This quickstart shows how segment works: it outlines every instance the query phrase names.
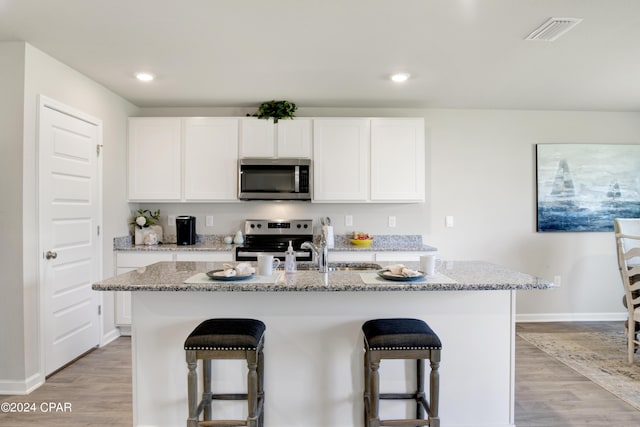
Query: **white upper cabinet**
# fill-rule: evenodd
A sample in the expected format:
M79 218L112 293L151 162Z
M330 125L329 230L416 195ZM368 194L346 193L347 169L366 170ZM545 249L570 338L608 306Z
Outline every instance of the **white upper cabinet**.
M239 118L169 118L129 118L129 168L128 181L130 201L237 201L237 163Z
M425 200L425 150L424 119L385 118L385 119L371 119L371 187L370 200L374 202L419 202Z
M271 120L252 118L246 118L241 120L239 157L244 158L252 157L265 158L310 158L312 153L312 119L282 119L276 124Z
M370 119L356 118L352 119L332 118L315 119L313 129L314 191L313 201L318 202L359 202L368 200L369 176Z
M128 145L128 199L134 201L143 200L158 201L179 201L181 197L181 118L129 118Z
M184 180L184 201L211 201L237 200L237 180L238 136L239 128L238 119L232 118L187 118L184 122L185 129L184 142L184 157L185 161Z
M246 118L241 120L240 145L239 154L240 158L251 157L276 157L275 144L275 127L273 121L254 118Z
M312 158L312 142L313 136L312 125L313 121L310 119L299 118L291 120L279 120L276 126L277 143L276 144L276 153L277 157L286 158Z

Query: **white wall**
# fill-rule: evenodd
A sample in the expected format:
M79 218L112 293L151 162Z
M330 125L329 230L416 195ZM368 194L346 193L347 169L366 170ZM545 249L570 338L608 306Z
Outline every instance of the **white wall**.
M22 320L24 313L21 261L22 237L20 230L22 222L22 189L20 184L22 172L22 159L24 79L24 44L17 43L0 43L0 120L0 170L2 174L0 181L0 270L2 271L0 285L0 330L0 388L3 382L10 384L25 378L24 345L24 333Z
M2 272L18 288L18 305L23 307L24 315L11 317L4 325L11 325L12 335L2 342L1 350L15 349L23 365L22 370L17 366L0 365L0 387L3 380L16 379L15 374L27 384L40 374L38 278L39 261L37 227L37 177L36 148L38 96L41 94L102 120L103 124L103 190L104 212L103 233L104 277L113 275L113 238L127 233L128 207L126 201L126 153L127 117L137 113L137 107L81 74L26 43L1 43L0 53L11 53L10 60L16 60L13 80L7 80L1 103L3 110L7 108L14 114L5 118L16 120L6 125L11 131L11 165L2 168L2 181L13 184L7 199L17 202L11 207L10 224L2 238L13 243L14 258L2 258L11 264ZM118 336L114 324L114 302L112 293L103 293L103 341ZM0 313L12 313L18 309L11 299L0 300ZM22 97L9 103L3 96L7 93L15 97L18 88ZM3 135L9 132L2 125ZM0 61L2 69L5 56ZM3 156L2 162L10 161ZM0 88L6 83L3 78Z
M480 259L498 263L552 280L557 276L561 276L561 286L556 290L519 292L517 310L520 320L587 319L621 319L625 312L620 302L622 291L615 255L615 247L612 233L536 233L535 143L640 143L640 113L531 111L300 108L297 116L361 116L378 117L411 116L425 118L427 135L427 202L423 204L384 205L314 204L256 202L229 204L143 204L149 208L160 208L163 214L192 214L197 216L198 233L207 234L230 234L239 227L244 219L257 217L316 218L327 215L332 216L337 234L357 230L380 234L422 234L425 243L436 246L443 258L456 260ZM149 116L242 116L254 109L156 108L140 110L140 115ZM344 214L354 214L354 227L344 227ZM387 215L397 215L397 228L387 228ZM214 227L204 227L204 216L208 214L215 215ZM445 228L446 215L454 216L454 228Z

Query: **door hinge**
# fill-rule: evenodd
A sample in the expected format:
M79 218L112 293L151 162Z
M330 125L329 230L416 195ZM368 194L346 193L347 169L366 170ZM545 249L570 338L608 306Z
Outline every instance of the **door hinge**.
M101 305L98 305L98 315L101 315Z
M101 150L103 146L102 144L97 144L96 147L96 152L97 156L100 156L101 152Z
M100 225L98 225L97 228L97 236L100 236Z

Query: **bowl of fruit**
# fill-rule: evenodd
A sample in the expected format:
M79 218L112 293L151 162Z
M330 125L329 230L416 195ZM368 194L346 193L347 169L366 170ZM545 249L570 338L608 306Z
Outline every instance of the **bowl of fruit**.
M371 246L373 242L373 236L367 233L359 233L357 232L353 234L353 238L349 241L354 245L364 247L371 247Z

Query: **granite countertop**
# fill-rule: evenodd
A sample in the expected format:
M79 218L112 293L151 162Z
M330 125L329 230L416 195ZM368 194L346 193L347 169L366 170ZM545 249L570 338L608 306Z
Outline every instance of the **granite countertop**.
M397 282L378 279L375 271L332 271L323 275L315 270L303 271L287 275L280 271L275 272L273 276L258 276L242 281L216 281L207 279L190 283L184 282L198 275L216 269L222 268L223 262L160 262L92 284L92 289L100 291L171 291L176 292L189 291L230 292L351 292L374 291L442 291L543 289L553 287L553 283L537 277L514 271L498 265L479 261L444 261L438 268L435 276L421 282ZM410 268L417 268L417 263L404 263Z
M435 247L423 244L421 235L383 235L375 236L372 247L357 246L350 243L348 235L337 235L335 238L335 243L334 247L329 249L330 251L341 252L374 252L387 251L434 252L438 250ZM150 252L167 251L235 251L236 244L225 244L222 235L198 235L198 240L196 244L192 245L177 245L175 242L175 236L169 236L168 243L164 243L156 245L134 245L131 236L125 236L114 239L114 251ZM317 235L313 240L318 240Z

